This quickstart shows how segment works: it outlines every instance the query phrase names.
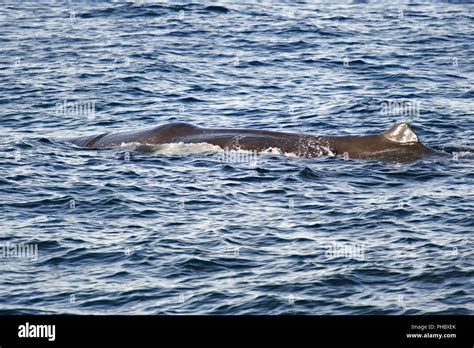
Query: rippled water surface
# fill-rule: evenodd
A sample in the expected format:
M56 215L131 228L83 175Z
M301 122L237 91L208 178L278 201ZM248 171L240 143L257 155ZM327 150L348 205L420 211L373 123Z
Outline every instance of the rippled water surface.
M199 3L111 2L2 1L0 12L0 313L164 314L473 314L473 156L474 5L449 3L392 4L292 2ZM327 135L378 133L403 120L408 121L425 144L451 155L404 164L326 157L307 159L269 153L247 162L245 155L225 157L215 147L176 145L149 147L129 145L107 150L80 149L63 141L66 137L118 130L131 130L178 120L206 127L246 127ZM381 112L381 106L392 101L417 104L418 114L402 108ZM24 245L38 248L37 257L16 257L11 250ZM64 105L92 105L94 113L60 107Z

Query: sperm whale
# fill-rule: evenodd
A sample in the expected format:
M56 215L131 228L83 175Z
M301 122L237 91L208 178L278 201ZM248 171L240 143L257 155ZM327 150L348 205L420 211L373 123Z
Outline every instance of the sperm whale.
M398 123L381 133L364 135L328 136L318 136L307 134L250 129L228 128L205 128L182 122L174 122L166 124L150 127L141 130L99 134L68 139L68 141L78 146L90 148L107 148L129 143L152 144L181 143L206 143L219 146L224 149L234 150L236 149L258 151L260 152L270 148L276 148L285 153L292 153L300 157L309 158L324 156L343 156L347 158L362 159L376 159L403 162L413 161L430 155L443 154L424 146L407 122Z

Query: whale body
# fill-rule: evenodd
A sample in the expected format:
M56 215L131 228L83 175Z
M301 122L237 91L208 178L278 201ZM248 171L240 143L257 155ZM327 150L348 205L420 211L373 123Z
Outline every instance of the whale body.
M402 162L413 161L431 155L438 155L443 154L423 145L408 123L398 123L382 133L356 136L318 136L306 134L250 129L228 128L205 128L182 122L175 122L147 128L141 130L100 134L73 138L67 140L78 146L90 148L106 148L119 146L129 143L152 144L183 143L189 144L196 143L206 143L219 146L224 149L233 150L248 150L261 152L274 147L284 153L292 153L300 157L309 158L324 156L342 156L346 158L365 159L376 159Z

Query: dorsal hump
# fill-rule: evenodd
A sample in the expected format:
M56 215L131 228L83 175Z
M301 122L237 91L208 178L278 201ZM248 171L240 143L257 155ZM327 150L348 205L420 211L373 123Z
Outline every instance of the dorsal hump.
M408 123L403 122L396 124L382 134L384 137L392 141L403 144L406 144L420 142L417 136L412 129Z

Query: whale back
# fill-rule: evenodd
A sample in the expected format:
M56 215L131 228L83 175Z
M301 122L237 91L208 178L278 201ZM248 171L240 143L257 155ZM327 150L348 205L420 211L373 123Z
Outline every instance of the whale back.
M408 123L402 122L404 123L398 123L393 126L389 129L387 131L383 132L383 136L387 139L401 144L411 144L418 143L419 139L412 129Z

